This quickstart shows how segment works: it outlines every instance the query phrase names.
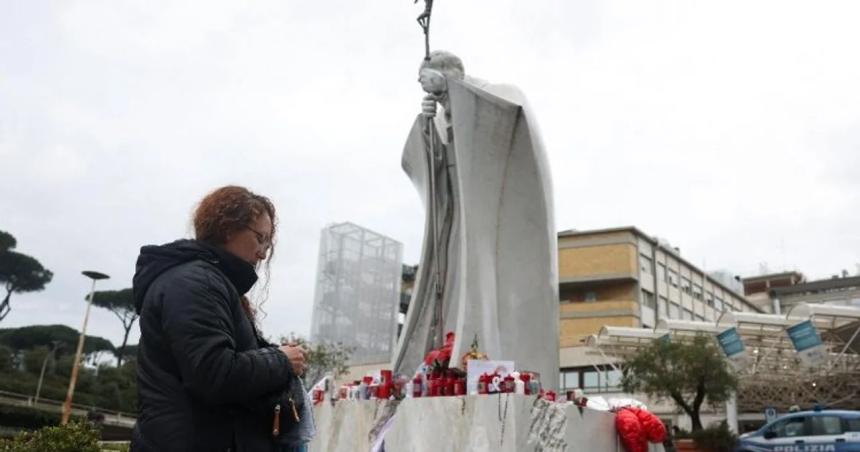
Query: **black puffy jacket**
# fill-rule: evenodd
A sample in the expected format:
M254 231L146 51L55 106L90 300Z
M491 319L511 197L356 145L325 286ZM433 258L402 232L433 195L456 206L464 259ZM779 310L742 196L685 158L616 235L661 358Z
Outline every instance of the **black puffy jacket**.
M294 377L289 359L275 346L264 346L240 304L240 296L248 291L257 279L253 266L222 249L192 240L182 240L162 246L145 246L141 250L133 283L136 308L140 316L141 335L138 354L139 414L133 434L131 450L144 452L207 451L257 452L273 450L272 429L274 405Z

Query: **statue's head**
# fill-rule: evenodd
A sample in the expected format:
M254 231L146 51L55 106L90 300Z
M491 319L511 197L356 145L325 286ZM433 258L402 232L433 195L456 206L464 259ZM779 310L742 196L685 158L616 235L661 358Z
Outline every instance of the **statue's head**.
M452 53L444 50L438 50L430 53L430 59L422 61L422 68L427 68L434 69L442 73L448 78L453 78L461 81L464 78L465 72L463 63L461 59Z
M419 71L419 80L425 92L432 93L440 93L446 91L446 79L451 79L462 80L465 74L464 67L461 59L455 55L446 51L438 50L430 53L430 59L423 61Z

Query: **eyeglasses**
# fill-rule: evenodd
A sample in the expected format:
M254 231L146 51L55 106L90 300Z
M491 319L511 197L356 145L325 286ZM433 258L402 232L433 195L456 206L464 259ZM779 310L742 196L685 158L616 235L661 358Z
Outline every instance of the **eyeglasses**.
M264 234L254 229L247 225L246 228L254 233L257 241L261 246L267 247L271 246L271 238Z

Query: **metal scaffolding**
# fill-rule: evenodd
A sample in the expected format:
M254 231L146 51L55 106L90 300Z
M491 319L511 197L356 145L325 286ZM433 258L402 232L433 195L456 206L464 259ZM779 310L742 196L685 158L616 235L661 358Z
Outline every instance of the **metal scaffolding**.
M311 329L311 341L318 343L340 343L352 348L349 365L375 364L390 361L396 339L398 304L400 300L400 291L402 256L402 243L351 223L346 222L327 226L322 230Z
M841 306L802 303L793 307L786 315L776 315L742 312L724 312L716 322L677 320L661 320L654 329L646 329L604 326L599 333L588 338L587 343L594 353L606 357L615 357L621 360L634 354L654 340L668 336L673 340L683 340L698 334L714 335L734 327L749 352L737 370L740 382L738 393L738 408L745 412L758 412L769 406L784 410L792 405L809 406L819 404L834 408L856 409L860 404L860 308ZM806 320L812 322L821 337L824 349L822 361L813 365L803 365L787 332L790 327Z

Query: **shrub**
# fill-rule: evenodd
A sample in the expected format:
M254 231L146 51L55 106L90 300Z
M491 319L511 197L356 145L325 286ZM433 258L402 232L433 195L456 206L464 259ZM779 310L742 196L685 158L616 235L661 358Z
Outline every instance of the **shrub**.
M32 349L24 351L23 359L25 371L36 376L40 374L42 365L47 362L46 359L50 352L50 348L43 346L39 346Z
M0 452L43 452L47 451L58 452L99 452L99 432L93 425L86 422L73 422L63 426L45 427L36 431L22 433L10 440L0 440Z
M26 407L4 405L0 407L0 424L9 427L28 429L36 429L46 426L59 424L60 418L60 414Z
M13 370L13 357L14 353L10 348L0 344L0 372L5 372Z
M709 426L706 428L691 433L692 438L698 447L707 451L716 452L732 451L735 445L737 438L729 429L726 422L723 421L718 424Z

